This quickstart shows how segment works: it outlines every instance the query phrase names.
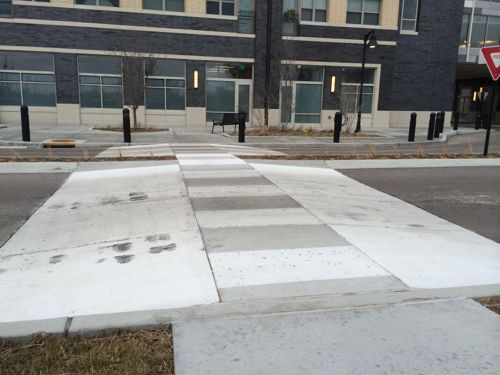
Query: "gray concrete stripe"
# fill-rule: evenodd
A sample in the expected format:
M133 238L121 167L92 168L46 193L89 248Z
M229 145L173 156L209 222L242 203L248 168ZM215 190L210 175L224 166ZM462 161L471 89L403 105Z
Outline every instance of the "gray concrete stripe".
M221 164L217 165L182 165L181 168L184 171L204 171L229 170L253 170L253 169L250 165L246 164Z
M398 290L404 290L408 289L406 286L393 276L373 276L371 277L365 277L341 279L323 280L316 280L296 282L270 284L223 288L218 289L222 302L242 300L273 298L279 298L335 294L354 293L378 291Z
M333 246L343 246L350 245L348 242L326 225L274 225L270 226L256 226L221 228L200 228L206 248L208 252L238 251L259 250L307 248Z
M259 177L249 177L227 178L223 177L215 178L184 178L187 187L193 187L216 186L233 186L256 185L273 185L270 181L260 175Z
M213 197L191 198L192 205L195 211L200 210L234 210L257 209L295 208L301 207L297 202L287 195L276 195L272 196L254 196L232 197Z

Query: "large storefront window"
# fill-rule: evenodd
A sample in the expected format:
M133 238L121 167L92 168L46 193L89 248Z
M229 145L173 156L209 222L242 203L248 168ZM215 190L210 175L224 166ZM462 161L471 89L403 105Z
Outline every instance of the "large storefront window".
M500 44L500 17L494 16L488 16L474 15L472 18L471 15L463 15L460 41L460 47L467 47L480 48ZM472 31L469 36L470 26L470 20L473 19Z
M250 100L251 96L252 64L240 63L208 63L206 67L206 77L207 75L206 91L207 121L222 120L224 113L236 113L242 111L249 114L251 107Z
M22 105L52 107L56 106L56 94L53 56L45 54L15 53L2 53L0 55L0 105L10 105L17 106Z
M146 71L146 80L145 84L146 90L146 109L169 110L185 110L185 65L184 61L165 60L155 60L152 64L151 71Z
M123 108L123 89L121 67L121 59L117 57L89 56L78 56L78 62L79 70L80 106L86 108Z
M358 110L359 96L361 88L361 68L346 68L342 70L341 83L341 111L348 113L356 113ZM361 111L363 113L372 113L374 88L375 69L365 69L365 74L363 92L363 101Z
M324 67L308 66L283 65L281 71L281 119L282 123L290 124L299 123L320 123L321 119L321 115Z

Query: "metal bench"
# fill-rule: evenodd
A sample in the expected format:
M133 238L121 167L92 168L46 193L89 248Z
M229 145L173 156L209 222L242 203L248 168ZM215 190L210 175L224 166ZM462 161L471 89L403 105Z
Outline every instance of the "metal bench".
M216 126L222 126L223 132L224 134L224 126L234 126L234 130L232 131L236 131L236 127L238 124L238 113L225 113L224 112L222 121L219 121L213 120L212 133L213 134L215 125Z

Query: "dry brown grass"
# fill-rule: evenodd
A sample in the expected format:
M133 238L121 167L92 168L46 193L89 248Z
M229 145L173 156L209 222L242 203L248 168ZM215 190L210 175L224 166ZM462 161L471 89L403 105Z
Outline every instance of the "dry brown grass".
M72 337L66 338L50 336L40 336L35 338L28 343L0 343L0 375L122 375L174 375L172 337L170 328L164 328L147 331L131 331L109 332L95 338Z
M297 129L283 129L280 127L263 127L261 128L250 128L245 131L245 136L289 136L312 137L333 137L333 130L319 130L311 128ZM341 137L377 137L377 135L365 133L365 132L352 133L342 132ZM236 137L238 134L237 132L233 132L229 134Z
M136 127L138 128L131 127L130 129L131 133L141 133L154 132L169 131L169 129L167 128L162 128L142 127ZM114 127L110 126L108 127L94 127L94 130L108 131L119 132L123 132L123 128L121 127Z
M483 298L476 300L480 303L491 310L500 315L500 296L492 296L494 297Z

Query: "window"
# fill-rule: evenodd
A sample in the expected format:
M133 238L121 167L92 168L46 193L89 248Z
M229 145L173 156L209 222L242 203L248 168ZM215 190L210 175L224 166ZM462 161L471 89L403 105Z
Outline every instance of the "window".
M464 14L462 18L462 23L460 37L460 47L467 47L468 44L469 30L470 15L466 14Z
M417 29L418 10L419 4L419 0L403 0L402 14L401 21L401 30L412 31L416 31Z
M163 60L155 60L150 69L150 71L146 70L145 93L146 91L146 109L167 110L185 110L185 64L183 61Z
M345 68L342 70L341 83L341 102L342 110L348 113L356 113L358 110L358 104L361 87L361 68ZM363 113L372 113L374 87L375 69L365 69L364 85L363 90L363 101L361 111Z
M78 56L80 98L80 106L86 108L123 108L123 92L121 66L121 62L120 58L114 57L92 56Z
M470 46L476 48L480 48L482 47L496 45L500 43L500 17L488 16L480 16L476 15L473 17L473 21L472 32L470 38ZM465 24L462 27L462 35L464 32Z
M12 0L0 0L0 16L11 16L12 14Z
M223 15L234 16L235 14L235 0L207 0L206 7L207 14Z
M223 78L246 79L252 79L252 65L243 63L238 64L232 63L207 63L207 78Z
M143 0L143 9L160 10L167 11L180 12L184 12L184 0Z
M303 21L326 22L327 8L327 0L301 0L301 20Z
M352 24L356 24L377 25L379 24L380 4L380 0L348 0L347 23Z
M89 5L100 6L119 7L120 5L120 0L75 0L75 4L80 5Z
M322 98L323 88L323 67L311 66L282 65L281 70L281 121L284 123L320 123L321 117Z
M17 106L22 105L52 107L56 106L56 97L55 80L53 59L52 55L23 53L0 53L0 105L13 105Z

